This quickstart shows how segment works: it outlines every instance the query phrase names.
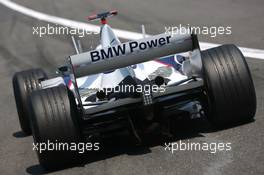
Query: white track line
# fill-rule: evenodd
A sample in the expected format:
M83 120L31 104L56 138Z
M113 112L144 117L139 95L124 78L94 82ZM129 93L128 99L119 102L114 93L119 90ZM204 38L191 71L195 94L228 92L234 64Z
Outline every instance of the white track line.
M100 30L100 26L85 23L71 20L54 16L39 12L20 5L8 0L0 0L0 3L9 8L13 10L36 19L52 23L69 27L83 29L92 32L97 32L97 34ZM114 29L114 30L118 37L130 40L133 40L142 38L142 34L133 32L126 31L124 30Z
M8 0L0 0L0 3L9 8L13 10L36 19L56 24L74 28L78 28L86 30L92 32L99 32L100 30L100 26L95 25L71 20L50 15L36 11L20 5ZM125 39L132 40L134 40L142 38L142 34L140 33L132 32L124 30L116 29L114 29L114 31L118 37ZM264 50L248 48L243 47L239 47L239 48L246 57L258 58L259 59L264 59ZM214 47L218 46L221 44L216 44L204 42L200 42L201 49L203 50Z

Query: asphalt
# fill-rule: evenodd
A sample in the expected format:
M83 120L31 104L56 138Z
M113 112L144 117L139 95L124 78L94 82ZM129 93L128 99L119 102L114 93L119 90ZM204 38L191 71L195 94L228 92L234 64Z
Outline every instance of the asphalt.
M56 67L65 63L66 57L74 53L69 36L61 35L39 37L32 34L32 26L46 25L46 23L20 14L0 5L0 111L0 174L63 174L116 175L151 174L155 175L172 174L264 174L264 153L263 149L264 139L264 70L264 61L252 58L247 58L254 82L258 101L257 110L255 121L239 126L217 131L212 130L206 121L180 121L176 142L182 141L211 143L216 142L231 143L232 150L219 152L213 154L207 151L178 151L173 154L164 150L163 145L155 144L147 147L139 148L114 146L106 152L87 160L84 165L52 172L46 172L39 166L36 154L32 149L32 136L25 137L20 130L12 89L12 76L14 72L35 67L42 67L48 72L53 72ZM70 19L86 22L86 18L89 14L106 10L116 9L120 12L118 16L111 19L110 23L113 27L138 32L142 23L146 26L147 33L153 34L163 32L165 26L175 26L179 24L203 26L232 26L232 35L226 35L213 38L206 36L199 36L200 40L219 44L232 43L245 47L264 49L264 35L263 31L264 25L263 15L264 1L260 0L249 1L245 0L204 0L194 1L166 0L162 1L154 0L136 0L132 1L126 0L113 0L107 1L99 0L73 1L67 0L55 1L49 0L43 1L23 0L15 1L20 4L45 13ZM85 48L89 49L91 45L95 46L98 41L97 36L88 36L83 39Z

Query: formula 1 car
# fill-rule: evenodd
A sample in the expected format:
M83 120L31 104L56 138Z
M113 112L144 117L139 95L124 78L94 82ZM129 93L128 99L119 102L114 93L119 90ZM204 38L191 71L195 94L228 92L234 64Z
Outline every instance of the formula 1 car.
M57 71L57 77L49 79L42 69L33 69L15 73L13 80L14 94L21 128L25 133L33 135L35 143L57 142L68 143L76 143L112 137L117 133L128 132L139 142L143 142L148 134L157 130L165 134L170 134L174 127L172 124L178 116L187 116L193 118L206 116L213 125L221 127L247 121L252 120L256 110L256 97L253 83L249 69L244 57L238 48L234 45L226 45L202 51L200 50L197 36L192 33L180 34L165 33L153 36L144 37L138 40L121 43L107 23L107 17L117 15L117 10L90 16L89 20L100 20L102 24L100 33L101 41L100 45L94 50L82 53L79 43L73 38L73 42L77 53L69 57L66 66L59 67ZM67 150L44 150L41 154L37 151L40 164L47 168L69 165L75 160L76 152Z

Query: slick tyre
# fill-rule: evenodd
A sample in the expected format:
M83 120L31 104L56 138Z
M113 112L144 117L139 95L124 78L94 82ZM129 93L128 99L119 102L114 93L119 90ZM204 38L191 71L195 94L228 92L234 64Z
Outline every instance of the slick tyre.
M32 111L31 116L32 133L34 140L35 145L39 145L45 143L46 148L41 150L38 148L37 153L40 164L47 170L61 168L69 166L78 162L78 153L69 149L70 145L79 143L80 139L80 134L79 130L78 123L77 107L72 93L64 86L59 86L33 92L30 97L29 104ZM54 146L60 144L64 144L63 148ZM50 144L50 148L48 147Z
M27 105L27 100L29 96L29 94L33 91L40 89L39 80L42 79L47 79L47 76L45 72L41 69L30 69L32 70L28 70L20 72L15 73L13 77L13 88L16 104L19 120L22 131L28 135L32 134L31 133L31 129L29 121L29 113Z
M249 121L253 119L256 111L256 96L253 82L250 71L243 55L239 49L234 45L224 45L222 46L203 51L202 53L202 57L204 72L204 78L206 86L206 91L208 98L209 104L208 102L209 109L208 118L210 122L214 125L222 127L242 123Z

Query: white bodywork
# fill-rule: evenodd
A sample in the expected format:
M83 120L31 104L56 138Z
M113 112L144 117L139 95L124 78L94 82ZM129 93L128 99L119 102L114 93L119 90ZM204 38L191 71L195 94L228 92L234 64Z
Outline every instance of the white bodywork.
M117 69L109 73L103 73L95 74L78 78L77 79L77 84L80 89L94 90L104 88L113 88L117 86L123 79L129 75L138 79L142 81L146 79L152 79L156 76L159 76L159 72L157 70L161 69L168 72L166 76L160 75L170 80L167 84L171 84L182 80L187 78L187 76L181 73L169 65L160 62L155 60L156 61L150 61L138 64L135 66L130 66L122 68ZM121 43L115 35L110 27L105 23L101 28L101 44L96 48L98 49L117 45ZM83 101L87 97L82 97Z
M78 88L82 103L85 104L91 102L86 98L104 88L114 88L127 77L129 76L140 81L150 81L154 79L158 76L160 76L168 80L167 85L175 83L197 74L200 74L201 70L201 63L200 52L193 50L193 46L192 39L190 34L174 36L167 34L162 34L151 37L125 43L121 43L112 30L107 24L102 24L100 33L101 37L100 45L97 46L96 50L77 54L70 57L71 63L73 65L74 73L74 77L76 78L76 84ZM109 49L115 49L120 47L128 50L121 52L121 55L113 55L117 52L111 53L110 58L98 60L94 64L91 53L94 52L102 52L109 53ZM42 88L46 88L56 86L63 83L62 78L54 78L41 82ZM152 48L149 44L145 50L139 47L134 49L134 53L130 47L132 44L143 43L155 42L155 41L159 43ZM70 89L74 89L72 81L75 81L72 77L70 82L66 83ZM177 59L178 56L186 58L183 62L179 62ZM191 50L193 52L183 53Z

